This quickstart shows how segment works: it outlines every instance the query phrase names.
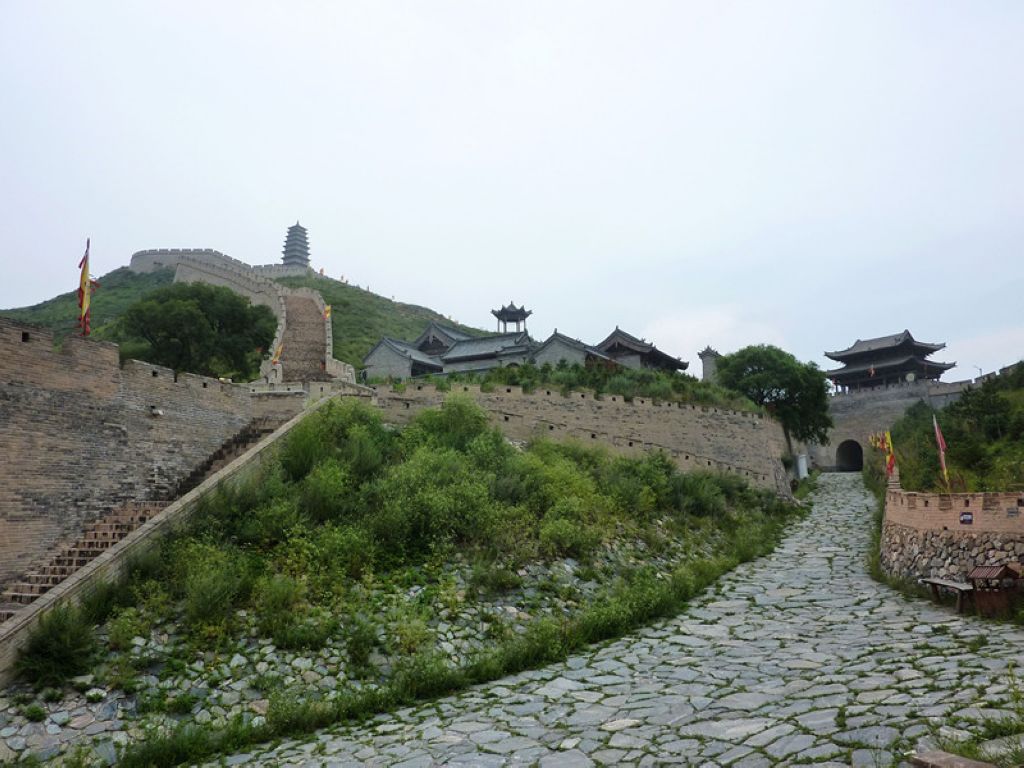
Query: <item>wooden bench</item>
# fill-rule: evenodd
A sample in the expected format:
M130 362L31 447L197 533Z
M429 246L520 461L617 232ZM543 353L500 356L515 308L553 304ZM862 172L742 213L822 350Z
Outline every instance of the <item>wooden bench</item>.
M958 613L963 613L965 605L965 596L969 599L973 597L974 586L970 583L964 582L957 582L945 579L928 577L918 579L918 584L926 584L930 586L934 599L939 602L940 596L940 588L956 593L956 608Z

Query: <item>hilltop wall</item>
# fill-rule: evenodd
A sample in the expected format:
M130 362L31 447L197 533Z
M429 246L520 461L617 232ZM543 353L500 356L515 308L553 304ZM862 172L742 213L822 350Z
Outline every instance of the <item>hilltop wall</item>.
M936 577L963 581L972 568L981 565L996 565L1019 562L1024 556L1024 493L968 493L944 494L908 492L898 488L889 488L886 495L880 557L883 568L891 575L906 579Z
M452 391L470 396L490 414L492 422L509 438L522 441L541 435L560 440L573 438L585 443L600 443L619 453L634 455L647 450L663 449L683 471L707 470L737 474L759 487L768 488L787 496L791 493L781 459L787 447L780 425L765 415L710 406L654 401L644 397L628 402L613 394L598 399L588 392L572 392L567 396L545 388L526 395L519 386L497 386L489 393L473 385L453 385ZM431 385L410 383L402 392L384 387L375 387L377 404L388 422L403 424L422 409L439 406L448 394Z
M147 272L162 268L175 267L175 282L199 282L228 288L245 297L253 304L270 307L278 322L271 350L284 346L279 365L271 365L268 359L261 368L261 375L267 381L278 382L330 377L355 382L353 366L333 358L333 334L331 322L323 318L325 304L320 292L307 288L288 288L269 278L313 274L309 268L274 265L255 267L211 249L151 249L133 253L129 268L136 272ZM295 318L289 327L289 305Z
M117 345L69 336L55 349L53 334L37 327L0 318L0 488L0 586L20 574L32 562L67 537L78 533L86 522L123 501L167 498L190 472L256 418L278 423L302 410L307 393L283 392L251 392L247 386L222 383L216 379L186 374L175 375L172 370L132 360L119 365Z

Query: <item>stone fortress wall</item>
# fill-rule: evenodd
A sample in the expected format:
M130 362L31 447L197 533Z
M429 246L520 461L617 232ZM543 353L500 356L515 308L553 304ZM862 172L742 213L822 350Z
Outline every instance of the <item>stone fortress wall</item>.
M230 384L129 359L120 365L117 345L75 337L65 338L57 348L51 332L15 321L0 319L0 490L0 586L19 575L27 566L66 538L79 533L87 522L120 503L168 498L186 476L225 443L257 419L277 424L299 412L310 397L309 387L281 391Z
M956 401L967 390L1006 373L1016 367L1011 365L972 380L948 382L921 381L899 385L857 390L836 394L830 398L829 411L835 426L829 433L830 441L826 446L815 445L810 448L811 458L816 465L826 470L837 467L837 447L847 441L853 440L866 450L869 435L885 431L911 407L922 400L937 409Z
M640 397L628 402L613 394L596 399L590 392L571 392L567 397L554 390L540 389L529 395L516 386L498 386L486 393L479 386L453 384L451 392L468 395L488 412L493 423L510 439L525 440L542 435L559 440L571 438L587 443L601 444L618 453L635 454L654 449L664 450L683 471L705 470L737 474L757 486L790 496L789 480L780 459L787 450L781 425L762 414L730 410L718 407L656 401ZM375 401L387 422L402 424L423 409L439 406L450 393L432 385L411 383L399 391L383 386L375 388Z
M333 335L331 322L323 318L325 304L319 292L308 288L287 288L270 278L313 274L311 269L303 267L288 267L281 265L252 266L212 249L151 249L134 253L129 266L135 272L149 272L163 268L175 268L175 282L200 282L230 288L255 304L269 307L278 321L271 352L284 345L279 365L275 366L265 361L260 373L267 382L280 382L322 376L355 382L353 366L333 358ZM292 321L289 327L289 310L292 314Z
M881 564L888 574L902 578L936 577L963 581L974 566L1020 562L1024 556L1024 493L914 493L891 487L887 490L881 544Z

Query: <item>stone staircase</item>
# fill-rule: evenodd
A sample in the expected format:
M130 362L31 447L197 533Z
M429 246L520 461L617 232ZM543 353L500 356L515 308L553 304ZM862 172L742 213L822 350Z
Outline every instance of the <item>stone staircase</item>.
M88 526L82 535L71 544L58 547L50 559L43 564L30 569L19 581L11 585L0 594L0 622L10 619L17 609L34 601L86 564L121 540L165 507L169 501L130 503L116 507Z
M281 363L287 381L323 381L332 379L326 372L326 360L331 354L326 345L325 321L316 300L305 296L285 295L287 319L282 339L283 348Z
M19 608L32 602L125 537L155 515L172 501L193 489L205 479L235 459L276 428L278 424L268 419L255 419L230 439L179 483L175 490L166 500L144 502L129 502L112 509L87 526L84 532L69 545L57 546L47 561L33 567L16 582L8 586L0 595L0 624L12 617Z

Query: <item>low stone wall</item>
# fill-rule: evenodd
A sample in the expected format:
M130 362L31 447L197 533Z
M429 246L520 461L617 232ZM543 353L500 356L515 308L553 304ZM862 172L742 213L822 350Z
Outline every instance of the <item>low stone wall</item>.
M493 391L483 392L478 385L452 385L452 392L469 395L489 413L493 424L511 439L526 440L539 436L599 443L618 453L635 454L659 448L669 454L683 471L705 470L732 473L744 477L754 485L790 495L788 478L780 460L787 448L780 424L762 414L712 407L638 398L628 402L618 395L605 395L598 399L590 392L571 392L567 397L554 390L539 389L528 395L518 386L496 386ZM409 383L404 390L376 387L377 402L388 422L402 424L424 408L439 406L450 393L430 385Z
M887 492L881 542L881 564L889 575L911 580L922 577L935 577L963 580L972 568L981 565L995 565L1024 560L1024 494L1002 493L925 494L890 488Z

